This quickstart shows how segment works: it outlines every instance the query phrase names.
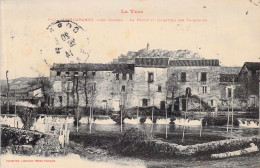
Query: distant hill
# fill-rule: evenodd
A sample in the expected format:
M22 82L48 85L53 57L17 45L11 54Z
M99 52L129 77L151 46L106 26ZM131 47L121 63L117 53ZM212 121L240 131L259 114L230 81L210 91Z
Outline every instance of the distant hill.
M10 88L10 90L16 89L20 89L25 88L29 86L28 83L29 82L34 80L38 77L22 77L18 78L9 80ZM2 91L2 90L7 88L7 84L6 80L0 80L1 88L1 93Z

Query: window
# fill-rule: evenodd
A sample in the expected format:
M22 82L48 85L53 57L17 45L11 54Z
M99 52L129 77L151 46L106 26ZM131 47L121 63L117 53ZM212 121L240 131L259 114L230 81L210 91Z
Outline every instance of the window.
M70 73L68 71L64 73L67 75L65 76L69 76Z
M95 76L96 74L95 70L93 73L92 71L92 76Z
M158 85L158 92L161 92L162 90L162 89L161 85Z
M205 94L207 93L207 86L202 86L202 93Z
M149 72L148 75L148 83L153 83L154 79L154 74L151 72Z
M67 81L66 84L66 92L72 92L72 89L73 85L72 81Z
M210 87L206 85L203 85L205 86L199 87L199 94L210 94Z
M186 96L191 97L191 89L192 88L188 87L186 89Z
M74 76L78 76L78 72L76 72L78 71L74 72Z
M233 86L227 86L226 89L226 97L231 98L233 94L232 87Z
M161 101L160 104L160 108L161 110L165 110L165 103L166 105L165 101Z
M201 80L202 82L206 82L207 80L207 73L206 72L202 72L201 75Z
M129 80L132 80L133 79L133 75L131 74L129 74Z
M186 82L186 72L181 72L181 82Z
M121 90L121 92L125 92L126 90L126 89L125 85L122 85Z
M96 83L92 83L92 91L96 91Z
M228 88L228 93L227 97L232 97L232 88Z
M83 72L83 76L87 76L87 72Z
M59 100L59 101L62 105L62 96L58 96Z
M116 80L119 80L119 74L116 74Z
M60 76L61 74L61 72L59 71L57 71L57 76Z
M123 73L122 80L126 80L126 77L127 79L126 73Z
M148 99L143 99L142 102L142 106L144 107L148 106Z

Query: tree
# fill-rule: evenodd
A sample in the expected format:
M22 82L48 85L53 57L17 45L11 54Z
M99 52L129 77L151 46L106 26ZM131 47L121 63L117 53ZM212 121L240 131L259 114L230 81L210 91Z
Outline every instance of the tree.
M27 130L31 130L30 129L33 125L35 121L37 115L37 111L32 108L28 107L21 107L20 111L19 109L18 112L18 116L20 117L23 124L23 129Z
M177 89L178 91L180 87L177 81L178 77L177 74L173 73L169 76L167 83L167 96L170 95L172 104L171 109L171 114L175 113L174 112L174 105L175 103L174 104L175 100L174 102L175 98L175 94L177 93Z
M41 88L41 89L44 99L43 103L43 107L47 106L46 105L46 102L48 102L50 97L52 93L52 85L49 79L49 78L42 76L40 77L39 77L34 80L28 82L28 85L31 87L37 87Z

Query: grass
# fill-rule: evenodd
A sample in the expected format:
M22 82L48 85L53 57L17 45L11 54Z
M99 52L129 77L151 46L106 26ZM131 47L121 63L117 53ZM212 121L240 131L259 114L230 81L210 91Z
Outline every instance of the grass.
M216 135L214 135L202 134L201 137L197 134L189 134L185 133L184 140L183 144L182 141L182 133L178 133L174 134L172 133L167 135L167 140L164 132L164 134L160 133L162 134L156 134L155 137L162 140L166 142L179 144L180 145L190 145L206 143L208 142L222 140L226 139L227 138L222 136Z

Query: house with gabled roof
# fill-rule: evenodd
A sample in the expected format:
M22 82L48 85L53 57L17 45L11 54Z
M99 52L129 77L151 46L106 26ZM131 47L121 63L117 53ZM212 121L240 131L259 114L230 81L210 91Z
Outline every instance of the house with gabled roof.
M246 101L247 108L250 109L254 109L258 107L259 107L259 80L260 66L260 62L245 62L243 66L238 74L238 80L241 84L241 86L242 88L240 93Z

